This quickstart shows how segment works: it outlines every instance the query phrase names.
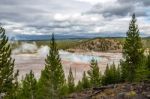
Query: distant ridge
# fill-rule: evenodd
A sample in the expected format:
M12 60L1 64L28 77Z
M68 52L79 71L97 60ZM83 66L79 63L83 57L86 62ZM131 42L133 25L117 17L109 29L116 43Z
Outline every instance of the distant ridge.
M65 34L55 34L55 39L59 40L72 39L88 39L95 38L93 39L98 38L124 38L124 36L117 36L115 35L111 37L112 36L104 35L99 35L92 33L94 34L89 34L87 35L83 34L77 35L73 34L75 35ZM30 41L39 41L50 40L51 36L52 35L30 35L22 34L19 34L15 35L6 35L8 36L10 40L14 40L25 41L29 40ZM150 36L148 37L143 37L146 38L150 38Z
M23 35L9 36L8 34L9 39L11 40L24 41L39 41L50 40L51 39L51 35ZM55 35L55 39L59 40L70 39L86 39L91 37L78 36L72 35L71 35Z

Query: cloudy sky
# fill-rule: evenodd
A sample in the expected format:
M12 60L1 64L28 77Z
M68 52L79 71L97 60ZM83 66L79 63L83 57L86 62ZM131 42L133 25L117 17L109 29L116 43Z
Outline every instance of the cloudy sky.
M49 34L53 32L57 34L70 35L82 35L89 36L87 35L106 36L125 36L125 34L128 29L129 21L131 20L131 16L134 12L136 14L140 30L141 35L144 36L150 36L150 0L0 0L0 22L5 28L7 32L7 34L11 36L20 34L33 35L42 35Z

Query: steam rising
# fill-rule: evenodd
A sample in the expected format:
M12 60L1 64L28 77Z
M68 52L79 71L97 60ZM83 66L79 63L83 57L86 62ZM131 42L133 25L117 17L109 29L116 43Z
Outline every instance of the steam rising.
M82 63L89 63L93 58L97 60L98 61L102 60L101 59L101 58L97 56L85 55L74 53L67 52L62 50L59 51L59 52L62 59L64 59L70 61Z
M38 49L38 48L35 42L31 43L21 43L21 45L17 48L12 51L13 54L26 53L35 53Z
M41 46L38 50L37 52L39 56L40 55L41 57L45 57L48 53L49 51L49 47L47 46Z
M36 52L36 56L37 55L42 58L42 57L46 57L46 55L47 55L49 51L49 47L47 46L43 46L42 44L42 46L38 48L35 42L31 43L22 43L18 48L14 49L12 53L15 54L19 54L23 53L30 54L28 53L32 54L30 53L35 54ZM101 58L97 56L85 55L74 53L66 52L68 51L59 50L59 52L61 59L74 62L85 63L89 63L92 58L96 59L98 61L102 60L101 59Z

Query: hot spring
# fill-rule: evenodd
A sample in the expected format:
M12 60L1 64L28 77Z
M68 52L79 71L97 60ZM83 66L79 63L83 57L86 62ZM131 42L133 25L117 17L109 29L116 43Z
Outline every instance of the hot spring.
M93 59L97 60L99 63L101 61L102 57L95 56L91 55L86 55L74 53L72 53L64 51L60 50L62 51L59 51L59 52L61 59L74 62L84 63L88 63Z
M107 53L95 52L91 52L73 53L62 50L59 50L59 53L63 67L66 77L68 76L70 66L72 68L75 79L75 83L76 82L81 79L82 79L82 75L84 71L86 71L90 69L90 61L93 59L97 60L99 68L100 67L101 72L103 73L108 63L114 63L112 62L118 63L122 57L121 55L123 54L119 53ZM30 70L33 70L34 73L36 78L39 78L41 73L41 70L43 70L45 66L45 61L44 61L49 51L49 48L50 47L46 46L37 47L35 43L30 44L24 43L20 46L20 47L13 50L12 53L13 53L12 56L15 60L15 69L18 69L20 74L19 77L21 79L23 79L21 78L27 74L25 73L29 73Z

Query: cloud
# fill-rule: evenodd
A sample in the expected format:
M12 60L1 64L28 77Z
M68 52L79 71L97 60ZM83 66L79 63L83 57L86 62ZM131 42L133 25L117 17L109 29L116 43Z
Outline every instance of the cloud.
M110 3L106 5L107 4L97 4L94 6L93 7L88 13L97 14L101 14L105 17L108 17L116 15L117 16L125 16L129 14L131 11L132 13L134 9L135 8L130 5L122 5L118 3L113 2L115 3Z
M94 35L106 35L104 34L110 35L110 36L115 34L115 32L117 36L119 34L124 35L127 30L130 18L131 15L135 12L138 19L142 17L143 22L144 21L148 18L149 14L149 9L148 11L149 5L149 1L147 0L91 0L43 0L35 0L26 1L22 0L0 0L0 21L2 24L6 29L8 35L12 37L19 34L34 35L45 35L55 32L56 34L73 35L89 36ZM145 25L141 25L143 34L149 34L149 29L145 28L150 24L149 21Z
M130 4L128 3L137 4L135 5L143 4L145 6L150 6L150 1L148 0L117 0L121 3L126 3Z
M150 2L150 1L144 0L117 0L117 1L106 3L108 4L104 3L99 3L93 6L91 10L86 13L97 14L101 14L106 17L116 16L120 16L122 17L132 15L134 13L136 13L136 16L147 16L147 12L144 10L146 9L145 4L147 3L148 6Z
M104 3L111 2L112 0L77 0L78 1L87 2L91 4ZM117 0L113 0L114 1L115 1Z

